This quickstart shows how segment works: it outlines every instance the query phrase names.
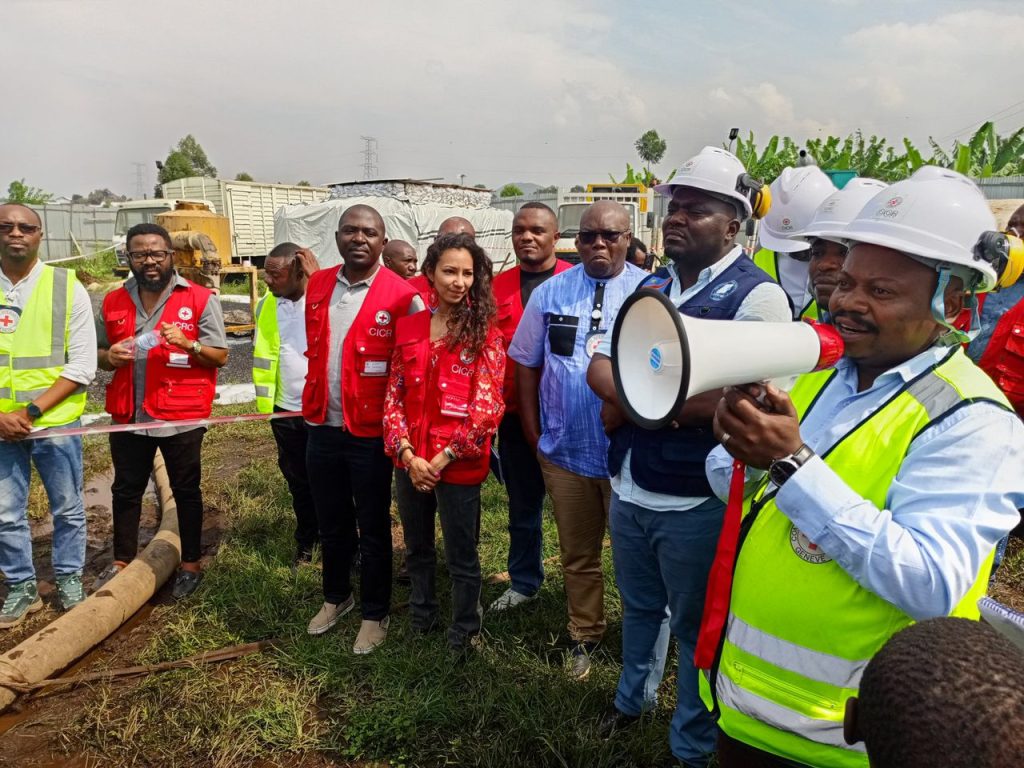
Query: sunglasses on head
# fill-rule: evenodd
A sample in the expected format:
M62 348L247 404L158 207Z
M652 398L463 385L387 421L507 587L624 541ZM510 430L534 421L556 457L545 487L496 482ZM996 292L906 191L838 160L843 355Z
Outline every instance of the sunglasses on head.
M591 231L580 231L577 236L582 243L587 245L591 245L595 243L598 237L601 237L604 242L611 244L616 243L622 235L627 234L627 231L601 230L595 230Z
M28 235L35 234L41 230L41 225L28 224L17 222L0 222L0 234L11 234L16 227L21 233Z

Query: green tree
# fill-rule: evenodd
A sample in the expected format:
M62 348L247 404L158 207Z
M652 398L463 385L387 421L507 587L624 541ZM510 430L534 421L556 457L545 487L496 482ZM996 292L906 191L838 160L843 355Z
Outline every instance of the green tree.
M310 182L307 180L301 180L297 182L297 186L308 187L312 186Z
M964 144L957 140L948 152L943 150L934 139L928 139L933 151L932 163L953 169L970 176L983 177L1024 174L1024 126L1004 138L996 133L994 125L991 121L986 121Z
M582 193L586 191L585 187L581 185L573 185L570 190L570 192L575 193ZM613 180L614 182L614 177Z
M40 189L26 185L24 178L18 180L14 180L10 182L5 202L12 203L19 203L29 205L42 205L52 200L53 195Z
M503 186L499 192L499 197L508 197L523 196L524 193L522 189L512 183L508 183Z
M250 182L254 181L253 177L249 173L245 172L241 172L235 175L235 181L243 181Z
M650 169L651 165L656 165L662 161L667 149L667 142L661 138L656 130L652 129L646 132L636 140L634 146L640 158L645 164L645 175L649 181L652 176Z
M94 190L87 195L74 194L71 199L72 203L92 205L101 205L108 206L112 202L125 202L128 198L123 195L118 195L106 188Z
M557 193L558 189L557 185L548 185L550 186L541 187L536 190L536 193L547 194L553 194Z
M192 134L188 134L178 142L177 146L171 149L159 170L158 178L160 185L177 179L195 176L216 177L217 170L209 161L205 152Z
M473 185L473 188L478 189L485 190L489 188L486 185L482 184L477 184Z

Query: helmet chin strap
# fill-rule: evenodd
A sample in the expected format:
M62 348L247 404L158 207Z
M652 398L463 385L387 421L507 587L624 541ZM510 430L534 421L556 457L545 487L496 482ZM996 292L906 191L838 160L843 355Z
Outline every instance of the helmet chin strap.
M951 346L968 343L974 339L980 331L980 318L976 295L972 293L967 293L965 299L965 307L971 311L971 321L968 331L963 331L958 329L947 320L945 314L945 292L953 273L948 266L941 265L936 267L938 274L937 285L931 301L931 309L934 320L948 330L938 338L938 343L945 346Z

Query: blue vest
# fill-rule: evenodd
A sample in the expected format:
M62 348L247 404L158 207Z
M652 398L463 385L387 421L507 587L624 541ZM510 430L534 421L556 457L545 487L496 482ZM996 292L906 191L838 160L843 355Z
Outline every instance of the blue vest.
M626 455L630 451L630 471L633 482L646 491L683 497L704 497L714 495L705 474L705 461L708 454L717 444L710 423L702 427L668 427L658 430L646 430L627 423L610 435L609 470L612 476L619 473ZM682 314L702 319L723 320L732 319L747 296L758 285L774 281L746 256L741 256L708 285L677 308ZM636 288L654 288L669 294L672 277L663 267Z

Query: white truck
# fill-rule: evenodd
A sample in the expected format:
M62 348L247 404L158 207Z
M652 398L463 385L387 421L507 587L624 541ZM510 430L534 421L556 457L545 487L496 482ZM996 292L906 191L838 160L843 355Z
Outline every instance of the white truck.
M264 258L274 246L274 213L284 205L321 202L329 197L330 191L327 187L319 187L227 180L201 177L189 177L162 184L163 199L130 201L120 204L115 225L114 245L118 247L119 262L122 260L124 234L130 226L143 221L151 222L157 214L173 209L177 201L203 201L212 212L228 217L231 227L232 261L239 264L248 261L261 266Z
M580 220L585 210L594 202L601 200L614 200L625 207L630 217L630 232L650 249L660 250L660 217L653 212L653 205L650 199L654 194L650 191L638 194L628 193L598 193L594 192L560 193L557 213L560 237L556 245L556 252L558 257L574 264L580 262L574 239L580 230Z

